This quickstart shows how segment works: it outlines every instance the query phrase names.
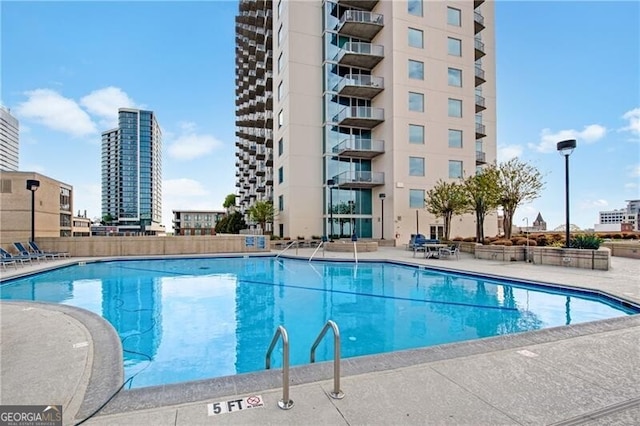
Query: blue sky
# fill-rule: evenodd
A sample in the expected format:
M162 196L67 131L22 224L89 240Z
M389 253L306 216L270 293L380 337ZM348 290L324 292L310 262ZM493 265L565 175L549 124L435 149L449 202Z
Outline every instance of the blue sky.
M35 171L75 186L74 210L87 210L89 217L100 217L100 132L114 127L118 107L127 106L155 110L163 130L163 222L170 231L172 209L220 209L225 196L235 191L234 17L238 9L235 1L33 2L4 0L0 4L2 36L0 102L19 118L21 127L20 170ZM577 138L578 146L570 158L571 222L586 229L598 221L598 211L624 208L626 200L640 197L640 2L500 1L496 2L497 96L499 162L516 156L536 166L543 174L546 186L540 198L518 209L514 223L523 225L541 212L551 229L564 223L564 159L555 151L555 143L566 138Z

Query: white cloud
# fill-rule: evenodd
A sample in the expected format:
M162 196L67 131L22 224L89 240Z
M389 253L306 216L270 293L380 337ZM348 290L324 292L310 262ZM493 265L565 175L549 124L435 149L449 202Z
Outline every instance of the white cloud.
M580 208L580 209L599 208L607 207L609 205L608 201L607 201L603 199L584 199L586 200L581 200L579 204Z
M521 156L523 151L523 147L519 145L504 145L502 146L498 146L497 151L497 157L499 162L503 162Z
M640 165L637 165L629 167L630 173L629 171L629 176L632 177L640 177Z
M97 116L101 119L100 124L103 130L108 130L117 126L118 112L118 108L137 108L135 102L121 88L110 86L108 87L92 91L91 93L81 98L80 103L83 106L93 115Z
M49 89L37 89L25 92L28 99L16 108L17 115L22 119L30 119L40 123L49 128L76 136L85 136L96 132L96 127L91 118L84 110L82 110L75 100L63 96L57 92Z
M204 134L199 134L195 133L196 127L195 123L187 122L180 123L181 131L177 138L168 146L168 153L170 157L180 160L189 160L207 155L222 145L222 142L210 135Z
M626 112L622 117L623 119L628 120L628 126L618 129L621 131L627 131L633 133L631 134L637 137L640 137L640 108L636 108Z
M624 186L625 189L634 189L638 188L638 184L634 182L628 182L630 183L626 183Z
M195 180L186 178L181 178L177 179L169 179L163 181L163 196L172 197L179 197L186 198L207 196L209 192L201 183Z
M546 128L541 131L541 140L536 144L532 143L528 144L529 148L544 153L554 152L557 150L556 146L559 141L570 139L576 139L578 143L582 142L587 144L596 142L605 136L607 130L605 127L597 124L593 124L584 127L582 131L571 129L557 131L559 132L552 133L550 129Z

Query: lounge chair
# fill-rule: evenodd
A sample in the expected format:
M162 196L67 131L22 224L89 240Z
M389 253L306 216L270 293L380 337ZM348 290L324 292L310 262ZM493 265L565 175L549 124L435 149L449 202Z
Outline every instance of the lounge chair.
M21 256L25 256L30 257L33 259L37 259L39 261L42 259L47 259L47 257L49 257L53 260L53 256L49 255L39 254L30 252L29 250L25 248L23 244L19 242L14 242L13 244L16 249L20 254Z
M29 241L29 247L31 248L32 252L38 254L51 255L54 257L59 257L57 258L65 257L65 258L70 256L71 255L67 252L49 252L41 250L35 241Z
M3 258L0 259L0 262L2 266L5 270L7 269L7 265L13 265L16 270L17 268L17 262L16 260L8 259L3 257Z
M0 248L0 255L2 259L2 260L20 262L22 265L27 261L32 264L32 256L13 255L2 248Z

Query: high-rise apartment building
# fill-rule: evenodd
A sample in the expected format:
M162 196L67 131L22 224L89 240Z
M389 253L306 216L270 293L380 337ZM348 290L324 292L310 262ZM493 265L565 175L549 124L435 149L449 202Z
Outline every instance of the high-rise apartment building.
M102 132L102 217L109 216L113 224L119 227L120 232L129 232L151 234L164 230L161 224L162 220L162 135L154 112L136 109L120 108L118 112L118 128Z
M455 181L476 173L479 168L496 161L494 2L477 1L386 1L364 0L308 1L240 1L236 27L237 183L241 210L262 199L272 200L276 209L273 234L290 237L334 234L408 241L411 233L422 233L434 238L442 237L443 221L424 210L425 193L440 180ZM453 218L451 236L475 236L474 218L471 214ZM495 220L485 221L485 234L497 233Z
M19 167L19 124L18 119L11 115L10 110L0 105L0 170L9 171L17 171Z

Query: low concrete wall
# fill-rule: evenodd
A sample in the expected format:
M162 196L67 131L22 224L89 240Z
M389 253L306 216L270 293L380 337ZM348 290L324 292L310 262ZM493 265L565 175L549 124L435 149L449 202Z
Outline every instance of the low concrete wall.
M326 251L339 252L354 252L354 243L350 241L337 241L335 242L329 242L325 243L325 247ZM378 243L371 241L363 242L365 241L356 241L356 248L358 252L371 252L378 251Z
M529 260L536 264L549 265L602 270L609 270L611 253L608 248L601 248L597 250L575 249L568 249L562 248L529 246ZM488 260L511 261L525 261L527 246L476 245L475 250L475 258Z
M196 254L270 252L269 236L231 235L216 235L214 236L139 236L117 237L77 237L37 238L36 241L41 249L45 251L65 251L76 257L83 257L145 255L173 255Z
M640 259L640 242L636 241L631 242L605 242L601 244L601 247L606 247L610 249L612 257L613 256Z

